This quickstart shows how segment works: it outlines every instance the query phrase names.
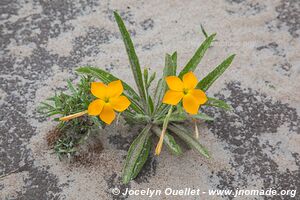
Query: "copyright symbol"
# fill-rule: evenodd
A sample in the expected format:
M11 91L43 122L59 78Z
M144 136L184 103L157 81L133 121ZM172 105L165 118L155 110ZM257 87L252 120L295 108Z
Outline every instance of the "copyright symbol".
M120 190L117 188L113 188L112 190L112 194L115 195L119 195L120 194Z

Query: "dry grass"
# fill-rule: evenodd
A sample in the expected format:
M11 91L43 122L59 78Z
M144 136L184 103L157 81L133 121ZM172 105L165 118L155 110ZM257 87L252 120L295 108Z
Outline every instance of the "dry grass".
M58 127L53 128L55 129L49 131L47 134L46 139L48 146L53 147L55 143L62 135L62 133Z

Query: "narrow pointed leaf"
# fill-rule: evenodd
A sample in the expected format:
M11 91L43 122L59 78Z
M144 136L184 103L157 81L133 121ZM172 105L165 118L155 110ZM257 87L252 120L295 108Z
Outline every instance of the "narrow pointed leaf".
M206 40L202 43L193 56L186 65L183 69L179 74L179 77L182 78L184 74L188 73L190 71L194 71L200 62L204 55L206 51L210 46L213 40L216 35L217 34L213 34L211 35L205 39Z
M175 112L177 113L172 113L172 115L171 115L169 120L172 121L176 121L180 122L181 121L185 121L188 117L189 116L185 113L181 113Z
M139 172L144 164L148 156L150 150L149 139L150 135L151 124L148 124L142 131L135 140L134 140L129 149L123 170L122 178L124 184L128 183L131 180L136 177Z
M167 89L167 85L165 79L165 77L169 76L176 75L177 63L177 52L174 52L172 55L166 54L165 59L165 66L163 72L163 76L159 81L157 85L156 92L155 92L156 106L157 111L160 110L161 110L166 107L166 105L162 105L162 100L165 93Z
M203 113L199 113L195 115L192 115L192 118L197 119L199 119L207 121L213 121L214 119L214 118L207 115Z
M164 136L163 144L165 144L170 152L175 155L178 156L182 154L182 150L181 148L176 142L173 136L171 135L167 132L166 132ZM162 131L159 127L155 126L153 128L152 126L152 130L159 138L160 136Z
M201 26L201 30L205 37L206 37L207 39L208 35L204 28L202 24L199 26Z
M150 113L153 113L154 109L154 104L152 99L151 96L148 96L148 106L150 110Z
M176 75L177 67L177 52L176 51L171 55L173 70L172 68L172 73L170 74L175 75Z
M151 138L148 138L145 144L144 143L144 148L143 148L141 153L140 154L139 158L137 160L135 167L134 167L131 179L132 179L136 178L139 173L147 160L152 145Z
M145 104L146 102L146 94L143 79L141 70L138 58L136 54L132 40L131 40L129 32L128 32L122 19L118 13L116 12L114 12L114 16L117 23L123 39L124 43L128 56L130 63L131 69L133 73L135 81L139 91L140 96L141 96Z
M170 122L182 122L186 120L187 120L188 116L186 113L183 113L176 112L172 113L169 119ZM154 123L158 124L162 124L164 120L164 114L162 117L154 121Z
M145 89L148 89L155 78L156 76L156 72L154 72L150 77L148 83L147 84L147 88Z
M135 116L134 114L134 120L145 122L148 122L146 123L151 122L151 117L147 116L149 115L140 114L136 114Z
M168 54L166 54L165 59L165 66L163 70L163 76L158 83L157 90L157 95L156 93L157 101L160 103L163 96L166 90L167 86L166 82L165 81L165 77L173 75L176 75L177 61L177 54L175 51L172 56Z
M186 131L182 128L180 127L182 126L170 124L169 127L170 130L174 133L180 138L185 141L188 145L199 153L207 158L210 158L209 154L206 148L202 146L199 142Z
M204 104L207 106L209 106L221 108L227 110L232 110L232 107L224 101L222 100L210 97L208 97L208 101Z
M148 79L148 70L146 67L144 70L143 76L144 74L144 81L145 85L147 85Z
M214 81L218 79L230 65L232 62L235 56L236 55L231 55L226 59L211 72L197 84L197 88L202 89L204 91L206 91L214 82Z
M70 80L67 80L68 88L72 93L74 96L77 96L77 92Z
M174 52L172 55L166 54L165 61L165 66L163 70L163 75L164 77L174 75L176 75L177 63L177 52Z

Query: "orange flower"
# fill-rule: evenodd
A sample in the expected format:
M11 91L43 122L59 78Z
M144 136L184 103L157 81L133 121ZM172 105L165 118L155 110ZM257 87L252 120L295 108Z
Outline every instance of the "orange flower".
M126 96L122 95L123 91L123 87L121 82L122 81L118 80L112 82L107 85L103 83L99 82L92 82L91 85L91 92L94 96L98 98L89 104L88 110L88 114L91 115L95 116L99 115L100 119L106 123L107 124L111 124L111 123L115 118L115 111L121 112L127 109L131 103L130 102Z
M183 105L183 107L187 113L193 114L197 114L199 109L200 105L204 104L207 100L206 94L201 90L199 89L195 89L196 85L197 85L198 81L196 77L193 72L189 72L184 75L182 80L175 76L169 76L165 78L166 81L169 88L169 89L165 94L164 98L163 99L163 103L173 105L177 105L182 99Z

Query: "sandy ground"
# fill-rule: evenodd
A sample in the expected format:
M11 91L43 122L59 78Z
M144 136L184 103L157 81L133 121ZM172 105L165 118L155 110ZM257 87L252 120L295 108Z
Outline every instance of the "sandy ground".
M26 199L30 200L51 199L85 200L106 199L144 199L144 196L112 195L112 189L119 188L122 192L128 189L165 189L169 187L174 189L195 188L205 191L212 189L253 189L298 190L296 196L242 196L237 199L300 199L300 83L300 0L241 0L137 1L60 1L5 0L0 2L0 56L0 108L0 150L1 154L0 171L0 199ZM39 116L36 111L37 105L59 89L66 89L66 79L77 80L74 70L77 66L92 65L107 70L132 84L133 82L126 53L112 13L113 9L119 11L132 35L141 64L160 74L163 66L165 53L178 52L178 64L183 67L204 38L199 28L202 23L209 33L217 32L217 40L207 53L196 72L199 79L205 75L231 53L238 54L231 67L208 91L209 95L224 99L231 104L234 110L230 112L207 109L203 111L216 117L215 122L202 124L200 128L202 144L208 148L213 158L208 161L190 150L185 150L184 156L174 157L164 150L160 157L151 156L138 178L125 186L119 179L127 149L137 133L136 128L121 124L114 124L104 130L99 131L99 135L91 140L102 142L104 150L100 152L91 152L91 159L74 164L59 160L46 143L45 136L56 124L49 119ZM172 199L232 199L232 196L211 196L203 193L199 196L173 196ZM150 199L170 199L170 196L160 195Z

